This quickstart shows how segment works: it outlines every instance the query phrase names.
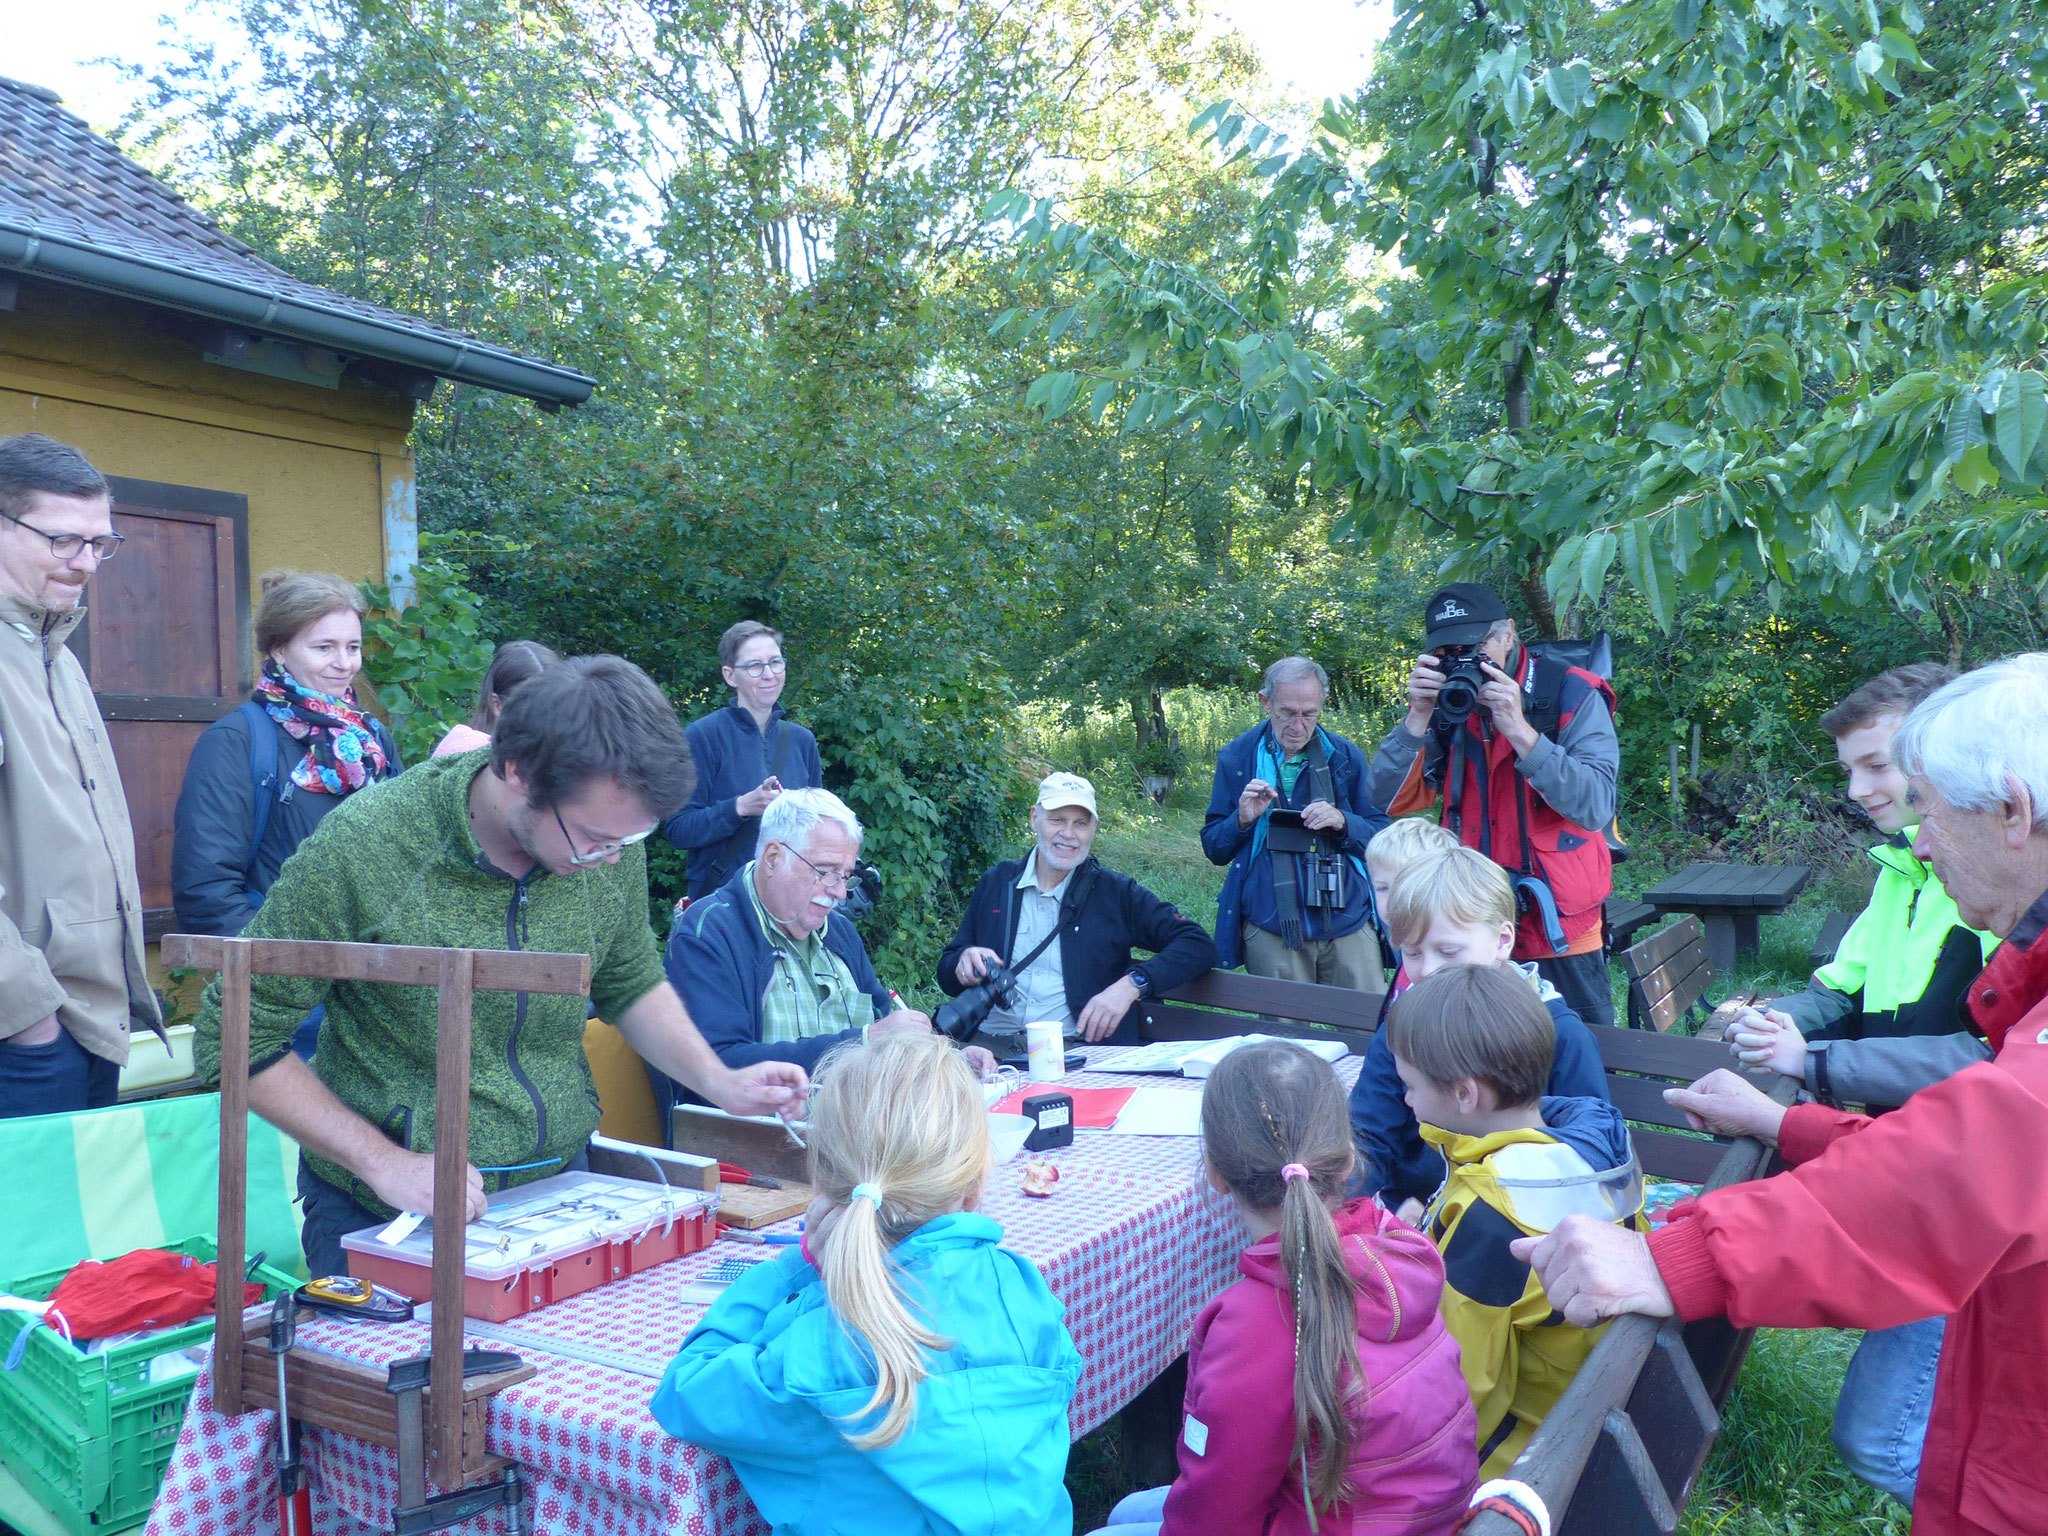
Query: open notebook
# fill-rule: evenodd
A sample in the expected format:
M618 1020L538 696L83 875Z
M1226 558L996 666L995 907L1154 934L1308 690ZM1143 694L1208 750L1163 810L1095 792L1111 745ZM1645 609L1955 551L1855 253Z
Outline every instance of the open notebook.
M1088 1070L1093 1072L1138 1073L1206 1078L1222 1058L1243 1045L1279 1038L1263 1034L1254 1033L1201 1042L1162 1041L1091 1061ZM1291 1039L1291 1042L1334 1065L1348 1054L1349 1046L1340 1040Z

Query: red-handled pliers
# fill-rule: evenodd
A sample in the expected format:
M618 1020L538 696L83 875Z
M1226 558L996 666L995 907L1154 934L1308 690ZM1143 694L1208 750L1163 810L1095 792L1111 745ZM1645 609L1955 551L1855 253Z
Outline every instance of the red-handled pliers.
M764 1176L753 1175L746 1169L735 1164L721 1161L718 1166L721 1181L768 1189L780 1189L784 1186L780 1181Z

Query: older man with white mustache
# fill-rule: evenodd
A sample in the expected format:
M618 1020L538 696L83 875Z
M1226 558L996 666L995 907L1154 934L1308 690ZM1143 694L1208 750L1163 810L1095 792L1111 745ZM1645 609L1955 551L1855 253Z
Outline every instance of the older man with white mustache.
M666 953L667 972L714 1051L733 1069L763 1060L792 1061L809 1070L834 1045L894 1032L929 1032L930 1016L905 1006L877 975L854 923L837 910L849 893L864 832L857 816L835 795L819 787L783 791L764 808L755 857L712 895L692 903L675 918ZM984 1076L993 1073L994 1059L984 1050L969 1050L969 1065Z

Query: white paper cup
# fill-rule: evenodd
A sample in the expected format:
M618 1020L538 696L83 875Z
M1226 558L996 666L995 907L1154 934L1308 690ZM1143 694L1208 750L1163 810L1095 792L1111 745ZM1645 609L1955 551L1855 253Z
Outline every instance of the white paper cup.
M1037 1021L1026 1024L1028 1075L1035 1081L1049 1081L1064 1076L1064 1051L1063 1028L1057 1021Z

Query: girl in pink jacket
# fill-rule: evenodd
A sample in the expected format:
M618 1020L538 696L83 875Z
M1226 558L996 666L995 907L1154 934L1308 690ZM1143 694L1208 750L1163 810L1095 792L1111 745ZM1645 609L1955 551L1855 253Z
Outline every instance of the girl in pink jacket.
M1205 1172L1213 1187L1232 1195L1252 1242L1239 1261L1244 1276L1200 1313L1191 1338L1178 1478L1172 1485L1131 1495L1112 1512L1105 1536L1448 1536L1462 1516L1477 1479L1475 1416L1455 1344L1438 1315L1444 1272L1433 1244L1368 1200L1343 1202L1355 1158L1343 1090L1327 1064L1288 1041L1242 1047L1224 1058L1206 1084L1202 1114Z

